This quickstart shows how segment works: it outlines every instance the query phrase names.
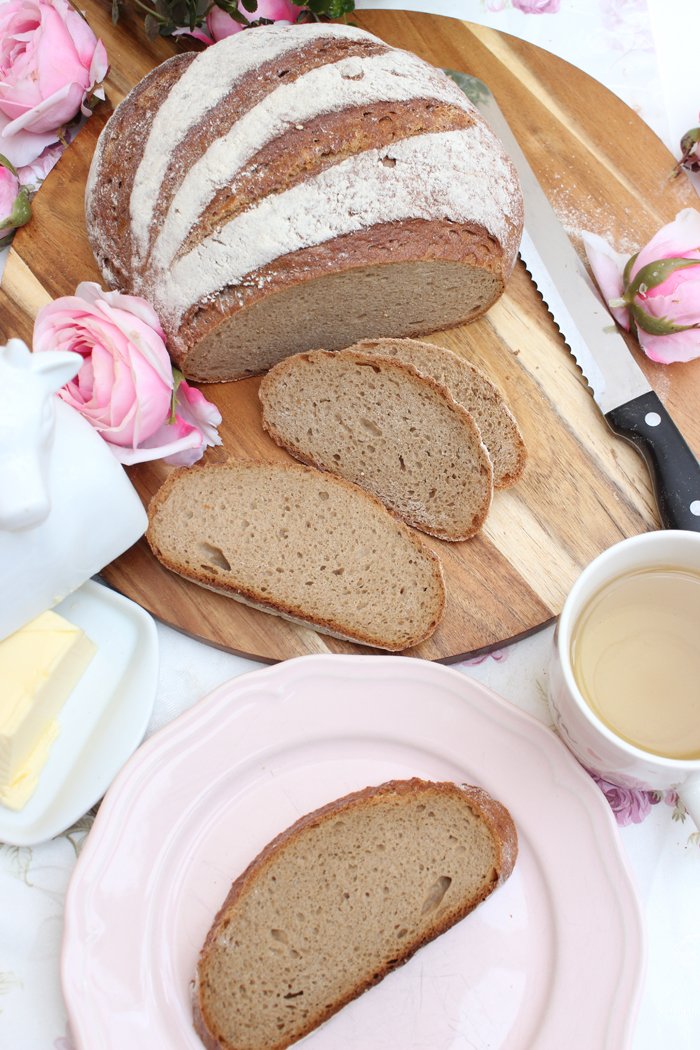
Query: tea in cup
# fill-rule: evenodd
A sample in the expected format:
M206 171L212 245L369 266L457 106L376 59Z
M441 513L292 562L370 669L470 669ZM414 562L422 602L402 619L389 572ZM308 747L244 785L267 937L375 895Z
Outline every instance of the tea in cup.
M676 790L700 827L700 533L668 529L623 540L600 555L580 574L565 603L555 631L555 650L550 668L549 701L555 724L565 742L584 766L611 782L635 789Z

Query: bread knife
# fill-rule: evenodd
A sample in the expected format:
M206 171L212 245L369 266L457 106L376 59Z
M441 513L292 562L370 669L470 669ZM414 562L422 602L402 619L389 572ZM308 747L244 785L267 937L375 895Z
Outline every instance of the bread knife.
M489 88L476 78L447 70L449 75L472 101L504 146L514 164L521 183L525 205L525 225L519 254L585 379L609 427L617 435L631 443L643 457L650 473L663 527L700 531L700 464L637 363L603 303Z

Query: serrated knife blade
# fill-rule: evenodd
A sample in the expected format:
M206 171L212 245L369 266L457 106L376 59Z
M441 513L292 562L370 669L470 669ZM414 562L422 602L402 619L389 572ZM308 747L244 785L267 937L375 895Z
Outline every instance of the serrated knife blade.
M474 103L503 144L519 175L525 203L525 228L519 253L571 353L577 362L606 421L615 434L632 443L645 460L650 472L663 526L700 531L700 464L631 354L614 321L598 295L582 263L489 88L478 79L448 70L448 74Z

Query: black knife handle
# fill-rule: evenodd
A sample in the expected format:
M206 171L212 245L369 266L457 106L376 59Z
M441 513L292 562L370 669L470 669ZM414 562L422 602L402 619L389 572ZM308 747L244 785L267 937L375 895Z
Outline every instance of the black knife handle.
M700 464L656 394L650 391L606 413L606 420L615 433L635 445L645 460L650 472L663 526L667 528L700 531Z

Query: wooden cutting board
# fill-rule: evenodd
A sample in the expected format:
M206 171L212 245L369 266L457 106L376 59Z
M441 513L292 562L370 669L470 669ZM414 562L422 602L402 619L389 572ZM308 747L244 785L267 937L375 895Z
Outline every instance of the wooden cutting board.
M502 388L522 428L529 451L527 471L518 486L496 494L486 526L477 538L462 544L429 541L443 561L448 592L445 620L431 639L407 654L448 662L494 648L551 623L579 570L600 552L623 537L660 527L647 473L635 450L613 436L602 420L557 329L520 262L504 295L483 320L432 336L432 341L467 356ZM413 12L357 12L355 22L390 43L414 51L433 64L476 75L490 86L573 240L583 227L602 234L621 250L635 250L682 208L699 204L685 177L669 179L674 159L636 114L590 77L545 51L501 33L442 17ZM140 21L127 19L112 27L107 4L84 0L88 21L106 44L111 63L107 98L63 157L35 200L33 222L15 237L0 293L0 340L17 334L30 342L33 316L49 298L72 294L79 280L100 280L84 231L82 193L96 139L112 108L147 70L186 44L163 40L147 42ZM313 652L368 652L246 607L188 583L160 568L143 540L104 571L106 580L166 623L222 648L270 662ZM223 448L207 452L209 462L237 458L287 459L261 430L256 380L206 387L206 393L223 411ZM700 362L661 368L632 350L696 452L700 454ZM146 503L170 469L156 462L130 469L130 477Z

